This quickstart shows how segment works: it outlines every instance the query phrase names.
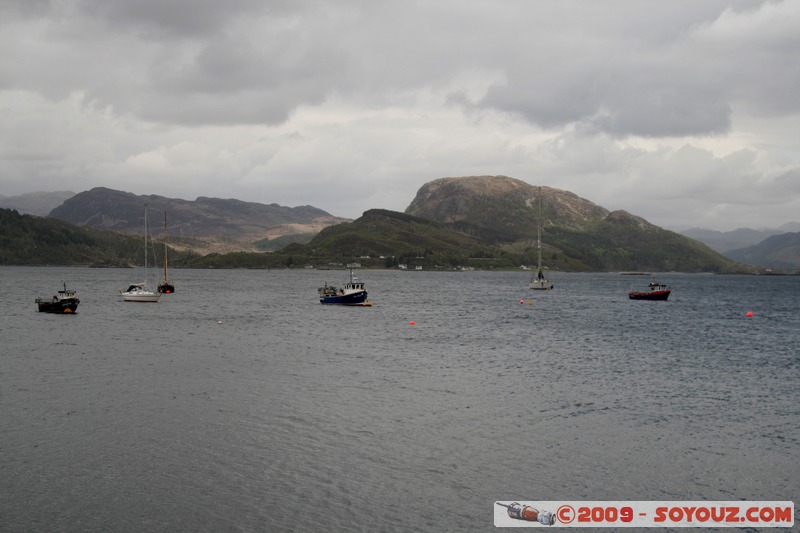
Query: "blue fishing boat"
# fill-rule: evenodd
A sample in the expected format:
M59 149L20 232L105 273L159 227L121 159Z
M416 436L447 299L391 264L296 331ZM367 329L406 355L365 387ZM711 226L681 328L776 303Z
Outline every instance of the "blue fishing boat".
M344 286L339 288L326 284L318 289L320 304L333 304L357 306L370 306L371 304L367 299L368 294L365 287L365 284L354 276L351 268L350 273L350 281L344 284Z

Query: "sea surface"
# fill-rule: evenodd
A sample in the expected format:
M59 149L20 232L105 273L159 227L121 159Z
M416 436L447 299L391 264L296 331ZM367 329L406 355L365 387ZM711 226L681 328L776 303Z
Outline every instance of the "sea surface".
M153 304L119 302L115 292L142 277L138 270L118 269L1 267L3 311L0 315L0 531L244 532L283 531L493 531L494 501L588 500L795 500L800 496L800 277L658 274L674 290L668 302L629 301L627 290L646 287L649 276L550 273L554 291L529 291L527 272L434 272L358 271L374 305L367 308L320 306L316 287L347 281L345 270L172 270L176 292ZM33 299L54 295L64 280L82 300L74 317L38 313Z

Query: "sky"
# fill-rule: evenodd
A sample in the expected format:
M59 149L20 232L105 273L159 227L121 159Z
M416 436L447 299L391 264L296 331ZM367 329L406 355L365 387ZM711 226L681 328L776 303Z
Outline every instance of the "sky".
M312 205L339 217L356 218L372 207L404 211L424 183L444 177L504 174L529 183L567 190L611 210L623 209L668 229L698 227L725 231L741 227L774 227L800 219L800 1L732 0L335 0L0 0L0 193L9 196L38 191L84 191L97 186L191 200L201 195L292 206Z

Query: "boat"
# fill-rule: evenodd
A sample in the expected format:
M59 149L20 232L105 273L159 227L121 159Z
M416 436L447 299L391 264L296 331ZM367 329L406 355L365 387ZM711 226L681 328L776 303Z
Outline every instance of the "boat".
M371 303L367 299L368 294L364 283L357 278L353 276L353 272L350 268L350 280L342 287L338 288L326 283L318 289L320 304L332 304L356 306L371 306Z
M61 314L72 314L76 313L78 305L80 301L74 290L68 290L64 282L64 289L57 292L58 293L50 298L36 298L35 303L37 303L39 312L43 312Z
M628 295L630 299L641 300L667 300L671 292L669 286L659 282L653 277L652 281L648 284L648 291L629 291Z
M147 270L148 266L147 253L147 240L149 231L148 216L148 207L145 203L144 214L144 257L145 279L141 282L132 284L125 290L119 290L119 294L122 300L128 302L147 302L154 303L159 301L161 293L148 290L147 285Z
M538 216L539 220L537 230L538 267L538 272L532 275L529 288L535 290L553 290L553 284L546 279L543 273L542 264L541 228L541 187L539 187L538 196L539 203Z
M168 252L167 245L167 215L165 210L164 217L164 250L163 273L163 281L158 285L157 289L159 293L166 294L174 293L175 289L174 285L168 282L167 267L167 256Z

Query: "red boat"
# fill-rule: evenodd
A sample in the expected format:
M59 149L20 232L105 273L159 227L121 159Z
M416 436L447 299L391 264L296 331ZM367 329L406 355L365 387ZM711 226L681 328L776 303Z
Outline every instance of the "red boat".
M630 291L628 294L630 299L643 300L667 300L672 290L667 285L657 282L654 278L648 285L649 291Z

